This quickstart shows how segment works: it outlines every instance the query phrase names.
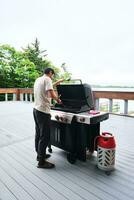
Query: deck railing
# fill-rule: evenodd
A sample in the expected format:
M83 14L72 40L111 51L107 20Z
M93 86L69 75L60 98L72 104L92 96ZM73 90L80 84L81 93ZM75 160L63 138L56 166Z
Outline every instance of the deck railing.
M124 111L120 114L128 115L129 115L128 110L128 106L129 102L127 101L132 100L134 103L134 92L130 92L112 91L93 91L93 93L95 101L95 109L99 110L100 108L100 99L107 99L108 101L107 111L111 113L113 113L113 105L114 107L113 101L116 100L123 100L124 102ZM6 101L8 101L9 99L10 96L10 100L16 101L28 101L32 102L33 100L33 89L31 88L0 88L0 95L3 94L4 94L5 98L3 99ZM134 108L133 111L134 113ZM121 113L117 113L119 114Z
M130 114L128 112L128 105L130 100L132 100L133 101L133 105L134 103L134 92L128 92L124 91L126 92L120 91L93 91L95 100L95 105L96 109L99 109L100 104L99 100L100 102L100 99L107 99L108 101L108 111L111 113L113 113L113 105L114 107L113 101L116 100L123 100L124 102L124 109L123 113L120 113L126 115ZM132 112L133 114L134 112L134 106Z
M33 89L31 88L0 88L0 94L4 94L5 98L3 99L6 101L10 100L17 101L28 101L32 102L33 100Z

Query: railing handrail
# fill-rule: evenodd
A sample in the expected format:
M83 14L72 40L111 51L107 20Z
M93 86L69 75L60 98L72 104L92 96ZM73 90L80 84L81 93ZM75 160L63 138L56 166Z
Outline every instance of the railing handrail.
M9 93L9 94L13 93L17 93L18 88L0 88L0 94L2 94Z
M93 91L94 97L95 99L100 98L115 99L131 100L134 100L134 92L130 91L99 91L95 90Z
M116 99L132 100L134 100L134 92L130 91L103 91L93 90L94 97L95 99L100 98ZM33 94L33 88L0 88L0 94L2 94L9 93L7 94L16 93L22 93Z

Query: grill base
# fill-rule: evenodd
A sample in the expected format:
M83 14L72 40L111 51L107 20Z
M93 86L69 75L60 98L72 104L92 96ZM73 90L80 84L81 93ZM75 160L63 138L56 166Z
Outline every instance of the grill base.
M74 121L72 124L65 124L54 121L52 121L51 131L51 135L50 138L51 144L49 147L50 151L51 149L51 145L53 145L69 153L67 155L67 160L71 163L73 164L78 159L82 161L86 161L86 153L87 149L92 152L95 150L96 150L95 138L100 134L100 123L92 124L88 125L86 124L82 124Z

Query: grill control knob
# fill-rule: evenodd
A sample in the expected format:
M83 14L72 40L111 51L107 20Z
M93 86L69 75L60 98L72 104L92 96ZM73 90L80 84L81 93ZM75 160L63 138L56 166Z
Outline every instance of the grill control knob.
M64 122L67 123L68 121L68 119L66 118L64 118Z
M58 115L55 115L55 118L58 122L59 120L60 119Z
M80 117L80 122L85 122L85 118L83 116L81 119Z
M61 116L60 119L62 121L65 119Z

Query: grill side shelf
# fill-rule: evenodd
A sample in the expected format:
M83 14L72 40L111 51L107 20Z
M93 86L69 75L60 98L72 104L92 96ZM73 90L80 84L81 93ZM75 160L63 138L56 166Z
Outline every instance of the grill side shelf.
M107 120L109 117L109 113L107 113L97 116L95 116L90 119L91 124L95 124L102 121Z

